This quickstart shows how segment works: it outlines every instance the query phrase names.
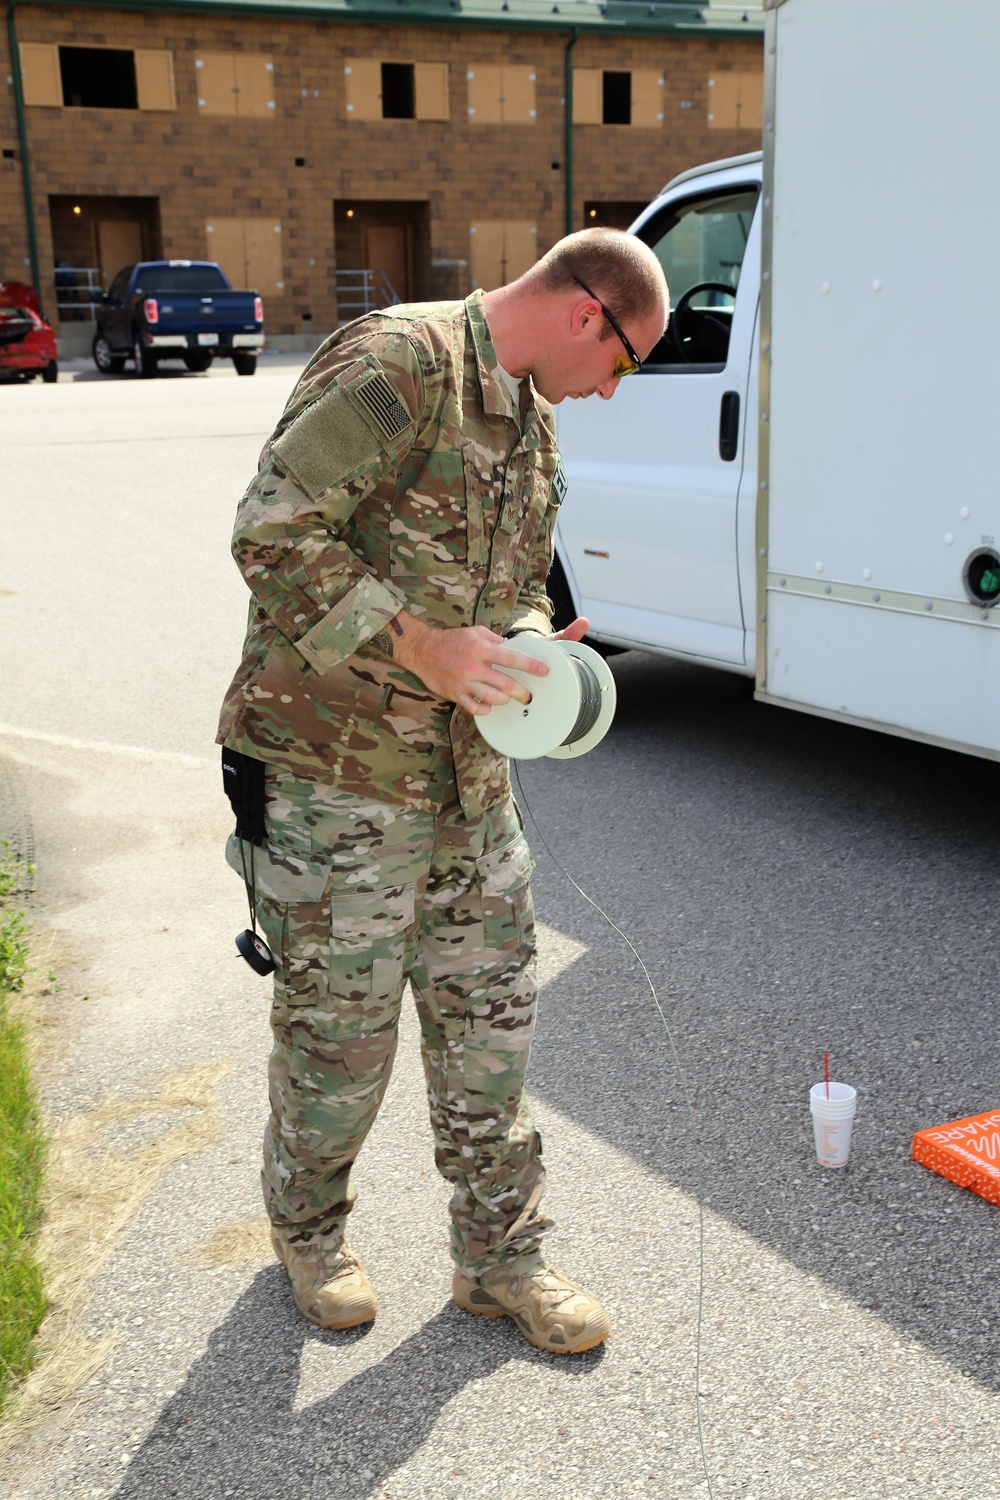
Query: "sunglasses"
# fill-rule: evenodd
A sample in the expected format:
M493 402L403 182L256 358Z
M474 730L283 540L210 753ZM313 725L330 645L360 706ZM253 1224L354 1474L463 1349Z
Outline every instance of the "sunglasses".
M573 281L578 285L597 303L624 347L626 354L616 356L614 368L614 378L618 379L631 374L641 372L642 363L616 319L602 301L578 277L573 276Z

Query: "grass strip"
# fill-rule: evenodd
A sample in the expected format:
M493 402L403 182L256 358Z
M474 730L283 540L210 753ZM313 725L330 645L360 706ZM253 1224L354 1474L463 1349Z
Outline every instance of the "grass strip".
M45 1156L45 1143L37 1097L31 1073L28 1026L11 999L22 989L27 962L27 942L23 914L16 904L21 885L18 865L6 844L0 840L0 1412L32 1365L33 1339L47 1307L41 1268L33 1252L41 1217L41 1187Z

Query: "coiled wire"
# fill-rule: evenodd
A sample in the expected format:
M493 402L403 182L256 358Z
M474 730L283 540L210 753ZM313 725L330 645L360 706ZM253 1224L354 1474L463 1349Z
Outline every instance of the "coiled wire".
M596 725L602 707L602 691L596 675L588 663L575 655L570 655L569 659L576 672L580 688L580 706L577 718L569 734L562 742L562 746L569 746L580 740Z

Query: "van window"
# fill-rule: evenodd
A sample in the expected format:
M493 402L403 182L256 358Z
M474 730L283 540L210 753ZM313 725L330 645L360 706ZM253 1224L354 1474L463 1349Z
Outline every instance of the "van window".
M683 201L651 219L637 233L654 250L665 272L673 311L667 333L654 349L643 368L670 366L708 371L725 367L737 286L759 192L755 187Z

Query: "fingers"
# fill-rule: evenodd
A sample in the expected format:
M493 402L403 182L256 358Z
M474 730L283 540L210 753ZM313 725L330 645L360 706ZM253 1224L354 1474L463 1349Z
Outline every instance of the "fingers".
M513 669L534 675L543 676L548 675L548 668L543 662L519 652L509 649L504 651L491 653L491 662L494 667Z
M571 641L581 641L589 630L590 620L586 617L578 617L561 631L549 638L556 640L561 639Z

